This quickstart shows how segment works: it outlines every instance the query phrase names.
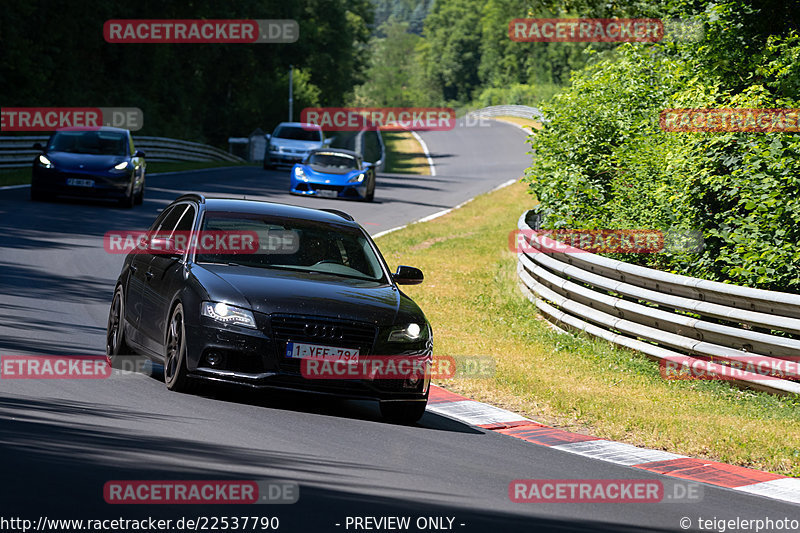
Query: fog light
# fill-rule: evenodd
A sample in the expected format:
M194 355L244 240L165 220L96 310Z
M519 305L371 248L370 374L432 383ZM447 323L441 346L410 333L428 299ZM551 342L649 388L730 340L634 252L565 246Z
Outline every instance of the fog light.
M205 359L209 366L213 367L217 367L221 366L223 360L223 356L216 352L211 352L206 355Z

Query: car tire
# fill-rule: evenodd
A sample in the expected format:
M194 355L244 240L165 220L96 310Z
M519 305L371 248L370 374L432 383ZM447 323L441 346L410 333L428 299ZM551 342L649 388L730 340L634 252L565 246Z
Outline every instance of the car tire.
M113 366L115 357L126 355L130 355L134 353L125 340L124 324L125 308L123 288L118 286L114 294L108 320L107 327L106 357L109 363Z
M128 209L134 207L136 198L135 199L135 194L132 186L130 193L126 193L126 194L123 198L119 200L119 205L124 208Z
M263 164L263 169L266 170L271 170L275 168L274 166L268 158L265 158Z
M172 311L168 325L165 342L166 353L164 363L164 380L168 389L177 392L187 392L191 389L192 382L188 375L188 369L186 365L186 349L184 316L182 304L178 303Z
M415 423L424 415L428 401L383 401L379 403L382 417L387 421L406 425Z

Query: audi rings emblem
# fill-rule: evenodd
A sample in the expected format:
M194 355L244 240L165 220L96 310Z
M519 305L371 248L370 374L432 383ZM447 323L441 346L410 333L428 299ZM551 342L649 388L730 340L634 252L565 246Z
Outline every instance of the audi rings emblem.
M304 332L307 336L311 337L327 339L340 339L342 335L341 329L337 326L333 325L319 324L311 324L307 323L304 328Z

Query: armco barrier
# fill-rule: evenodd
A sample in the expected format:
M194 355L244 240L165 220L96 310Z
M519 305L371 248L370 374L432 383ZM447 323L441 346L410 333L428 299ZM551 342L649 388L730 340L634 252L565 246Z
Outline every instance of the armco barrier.
M154 162L209 161L226 161L240 163L245 161L241 158L217 148L199 143L159 137L141 136L134 136L134 143L136 148L145 152L147 161ZM49 136L6 136L0 137L0 168L21 168L29 166L39 151L33 148L33 144L38 142L44 144L48 141Z
M781 334L800 334L800 295L756 289L677 275L618 261L588 252L559 253L540 249L532 253L519 253L517 269L522 290L548 320L607 340L663 361L684 359L688 356L709 374L719 374L727 369L717 366L760 361L768 365L782 360L800 361L800 341ZM800 382L740 372L730 381L755 389L784 394L800 394ZM527 223L528 211L518 220L518 229L525 231L537 229ZM536 247L526 236L525 241Z
M486 117L488 118L502 116L509 116L523 118L531 118L535 117L540 121L545 122L546 120L544 116L538 108L521 105L499 105L484 108L469 112L467 115L478 117Z

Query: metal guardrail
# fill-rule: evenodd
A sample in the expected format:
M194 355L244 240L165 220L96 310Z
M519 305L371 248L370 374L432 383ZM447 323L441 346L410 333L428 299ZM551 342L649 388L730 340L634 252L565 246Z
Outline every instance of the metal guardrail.
M243 159L218 148L198 143L161 137L143 136L133 136L135 147L145 152L147 161L153 162L210 161L227 161L241 163ZM39 151L33 148L33 144L37 142L44 144L50 139L48 135L41 136L10 136L0 137L0 168L21 168L29 166Z
M729 369L721 366L755 364L780 365L781 360L800 361L800 340L783 334L800 334L800 295L755 289L668 273L615 260L587 252L561 253L542 248L524 233L537 229L527 224L528 211L518 220L518 228L533 251L519 253L517 270L522 290L548 320L599 337L662 361L687 361L709 375L723 376L733 382L750 388L783 394L800 394L800 383L792 381L800 375L785 374L791 381L738 370L733 380Z
M523 105L500 105L496 106L491 106L473 111L466 114L475 117L486 117L488 118L500 116L510 116L522 118L535 118L540 121L547 122L541 111L537 108Z

